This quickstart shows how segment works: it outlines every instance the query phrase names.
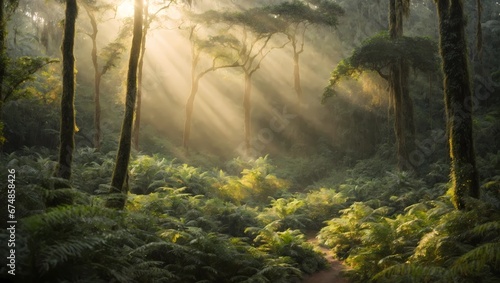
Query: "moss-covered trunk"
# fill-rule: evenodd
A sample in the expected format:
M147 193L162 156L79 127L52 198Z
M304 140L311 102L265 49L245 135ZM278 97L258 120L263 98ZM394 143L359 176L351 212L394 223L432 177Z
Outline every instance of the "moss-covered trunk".
M100 102L100 85L102 73L99 71L99 67L97 53L97 36L98 32L97 23L96 19L92 11L86 6L84 7L89 17L92 28L92 33L89 35L92 41L91 58L94 70L94 130L93 141L94 147L98 150L100 150L101 131L100 122L101 111Z
M451 162L451 176L454 206L458 209L466 209L466 196L479 198L479 184L474 151L473 139L472 112L471 108L472 92L468 62L466 38L464 29L466 21L463 8L463 0L437 0L439 21L440 45L440 51L444 76L444 93Z
M3 84L5 74L5 70L7 61L6 59L5 48L6 50L5 44L6 26L4 12L4 0L0 0L0 152L3 151L3 144L5 140L3 132L3 105L4 101Z
M138 73L137 84L138 82L137 91L137 96L134 125L133 128L133 137L132 135L134 149L139 151L140 129L141 119L142 99L143 71L144 59L146 48L146 40L147 34L149 27L149 16L148 12L149 8L149 1L145 1L144 12L144 24L141 43L141 48L140 55L138 63Z
M413 105L409 91L409 67L407 62L401 58L390 65L390 74L389 78L390 94L390 100L393 106L394 122L394 128L396 140L398 167L401 171L413 170L410 160L410 155L414 148L414 139L415 131L413 115ZM389 0L389 32L391 39L396 40L403 36L403 18L406 13L404 7L403 0Z
M0 110L3 103L4 98L3 95L3 82L5 74L6 63L5 44L6 26L4 12L4 0L0 0Z
M143 17L142 19L143 4L142 0L135 0L134 9L134 23L132 43L127 76L125 111L121 132L118 151L111 184L114 195L109 196L105 204L106 207L119 209L123 209L125 204L127 189L125 185L130 157L132 132L132 128L134 116L134 109L136 104L137 84L137 73L139 57L141 48L142 32L142 27Z
M410 155L415 149L415 131L414 116L413 103L412 99L410 95L409 82L409 76L410 70L408 62L402 59L400 63L401 77L400 76L401 84L402 106L403 113L404 123L404 131L406 146L406 151L408 160L410 164L403 168L405 170L412 170L413 168L411 164L411 157Z
M60 138L59 159L55 174L59 178L70 179L71 175L71 168L75 144L74 140L75 128L74 95L75 97L75 61L73 52L75 32L75 26L78 10L76 0L66 0L66 6L63 41L62 45L63 69L63 85L61 101L61 113Z
M100 95L100 87L101 77L100 73L97 72L95 75L94 90L94 128L95 132L93 138L94 148L95 146L96 150L100 150L101 146L101 116Z

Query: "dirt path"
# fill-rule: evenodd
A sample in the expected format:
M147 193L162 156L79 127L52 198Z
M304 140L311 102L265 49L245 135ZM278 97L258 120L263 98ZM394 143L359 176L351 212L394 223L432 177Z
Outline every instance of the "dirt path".
M341 276L340 272L346 268L341 262L333 258L332 252L328 249L321 246L318 242L314 235L308 237L308 241L316 247L324 256L330 264L331 267L329 269L315 273L309 276L305 277L302 283L350 283L347 279Z

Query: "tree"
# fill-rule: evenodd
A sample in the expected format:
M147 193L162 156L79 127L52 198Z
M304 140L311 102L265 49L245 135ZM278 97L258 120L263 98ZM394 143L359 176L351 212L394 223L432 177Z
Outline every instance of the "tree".
M4 7L5 5L4 0L0 0L0 97L3 97L3 92L2 90L5 71L6 61L5 49L6 49L5 39L6 31L6 25L4 17Z
M244 95L243 99L244 115L244 150L247 155L251 155L251 96L252 84L251 80L254 73L260 68L260 64L273 49L284 47L288 42L270 47L269 43L274 35L283 31L285 26L283 21L271 15L265 8L254 8L246 10L233 12L219 12L211 10L193 17L195 21L207 24L220 24L224 26L217 36L212 36L207 40L197 41L198 49L192 50L192 70L198 65L201 50L211 51L213 57L211 65L197 74L192 72L192 84L191 93L186 103L186 115L183 146L187 149L189 140L192 114L195 96L197 92L199 80L207 73L221 68L238 67L244 72ZM191 33L191 40L196 40L195 35ZM217 63L224 58L226 63ZM233 32L222 35L220 33L227 33L228 30ZM218 45L223 48L213 48Z
M454 206L458 209L466 209L466 197L479 198L479 183L474 150L472 116L472 91L469 71L465 30L466 20L464 13L464 4L462 0L436 0L439 20L440 50L442 61L442 68L444 75L444 93L451 162L451 176Z
M125 111L121 132L117 155L111 183L111 191L112 195L106 200L105 206L110 208L123 209L127 197L122 194L127 192L127 188L126 179L128 179L128 166L130 158L132 130L134 115L134 109L136 104L137 86L137 74L139 57L140 53L143 27L143 0L135 0L134 5L134 20L133 35L128 68L126 92Z
M138 63L138 75L137 98L135 110L135 117L132 135L133 145L134 149L139 150L139 137L141 117L142 97L143 66L144 62L144 58L146 50L146 46L147 34L151 26L152 22L156 19L158 14L163 10L168 8L173 1L167 1L170 3L160 8L154 13L150 15L149 12L149 0L144 1L143 23L143 27L141 48L140 55Z
M277 5L267 7L266 10L272 14L283 19L287 23L287 27L283 31L290 41L293 52L293 65L294 63L293 73L294 89L297 96L297 105L298 113L301 113L300 108L302 103L303 95L300 76L300 56L304 50L306 32L310 25L320 25L334 27L338 24L338 17L344 14L343 9L335 3L323 0L310 0L306 2L294 0L291 2L284 2Z
M4 102L5 102L3 89L4 85L4 81L6 74L6 67L8 62L6 52L6 36L7 30L6 26L7 18L6 7L8 11L9 10L14 10L18 3L18 1L12 0L0 0L0 99L1 97L0 106L0 149L5 140L3 133L3 128L4 126L2 120L2 110Z
M225 13L224 17L224 21L239 28L238 32L241 36L236 45L228 46L237 52L238 64L244 75L244 95L243 99L244 117L244 146L245 154L249 156L253 155L252 149L251 118L251 104L252 82L252 77L260 67L262 62L273 49L279 48L283 48L289 41L270 47L268 45L274 35L283 31L285 27L285 23L279 18L270 15L265 9L256 8L245 11L229 13Z
M397 145L398 168L401 170L412 170L409 155L415 149L414 140L415 130L413 118L413 106L409 91L409 66L406 60L400 57L391 63L389 69L389 83L390 99L394 113L394 123ZM403 37L403 18L409 15L409 0L389 0L389 34L391 39L397 39Z
M200 38L197 34L201 23L206 26L207 26L220 15L214 11L210 11L199 15L190 15L194 23L189 28L189 38L191 46L191 86L190 93L186 102L185 109L185 119L183 135L183 148L188 152L194 106L195 98L198 92L200 80L208 73L222 68L237 67L238 65L237 59L233 62L227 62L231 58L230 54L227 54L224 49L230 44L235 43L235 39L233 37L225 36L211 36L207 39ZM198 71L198 68L203 52L213 56L211 63L208 67Z
M29 49L25 46L17 45L16 26L27 26L23 19L19 19L21 15L25 16L25 10L19 6L20 2L16 0L9 0L7 1L1 1L0 6L0 24L2 32L0 32L0 106L0 151L3 150L3 146L7 139L3 133L4 121L3 117L4 111L4 107L9 101L13 101L22 98L36 96L35 92L31 86L26 86L26 83L35 79L35 74L45 66L51 63L58 62L57 60L41 56L36 56L36 52L29 52L36 48L29 44ZM10 22L10 27L13 31L7 41L7 22Z
M94 70L94 128L93 143L95 148L99 150L101 146L101 118L100 91L100 87L102 78L111 68L115 66L117 60L119 60L124 47L121 41L124 37L123 33L118 36L116 40L107 45L104 49L104 64L100 69L99 65L97 45L98 26L98 22L94 13L104 10L112 8L108 5L97 6L83 2L83 6L89 18L92 29L92 32L86 34L91 38L92 42L91 58Z
M74 99L75 93L75 61L73 52L75 33L75 24L78 12L78 9L76 0L66 0L66 7L62 48L63 72L63 85L61 101L61 115L60 138L59 159L55 174L58 177L70 180L71 174L71 168L75 144L74 139L76 125L75 122Z
M4 79L6 62L7 62L5 52L6 47L5 42L6 26L4 16L4 4L5 6L4 0L0 0L0 98L3 98L3 84ZM0 147L5 141L3 133L4 124L3 124L1 115L3 106L3 99L0 102Z
M134 149L139 150L139 133L141 117L142 95L142 83L144 58L146 49L146 43L147 35L151 22L149 19L149 0L144 1L143 23L140 55L138 61L137 98L135 108L135 116L134 123L132 131L132 140Z
M413 104L410 96L408 83L410 65L416 69L431 74L437 67L435 60L437 50L430 39L416 37L412 38L403 36L403 18L409 14L409 0L389 0L389 29L388 34L382 33L367 40L360 47L355 49L351 57L341 61L333 72L330 81L330 86L334 86L342 77L355 77L365 70L375 71L389 83L389 90L390 112L394 117L394 129L396 138L398 166L399 170L413 170L410 156L415 147L414 140L415 130L413 118ZM335 93L331 88L326 88L324 98L331 96Z

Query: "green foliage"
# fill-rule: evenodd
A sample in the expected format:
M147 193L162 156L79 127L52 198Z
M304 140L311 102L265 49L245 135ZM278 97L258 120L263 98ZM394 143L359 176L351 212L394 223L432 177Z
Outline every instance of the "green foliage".
M414 255L407 263L394 265L377 274L373 279L377 282L491 282L498 281L498 271L500 267L500 255L498 215L492 214L494 221L479 224L470 230L459 227L454 228L448 227L441 231L448 224L444 222L431 232L423 237ZM446 216L448 222L452 217L454 223L457 212L453 211ZM464 215L460 211L460 221L472 215ZM473 216L477 221L480 217L477 214ZM410 279L414 281L403 281Z
M211 184L211 179L206 171L202 173L200 169L184 164L180 165L175 163L175 160L168 161L164 158L157 156L151 156L141 155L131 162L130 169L130 174L131 192L141 194L147 194L164 187L173 188L185 188L187 193L196 194L202 194L209 193L209 189Z
M311 5L302 1L293 0L295 1L287 1L276 5L268 6L264 9L272 14L284 19L287 23L298 23L305 22L312 24L332 26L336 26L338 23L338 17L344 14L343 9L337 4L333 2L321 0L319 1L306 1L312 4Z
M32 147L37 146L42 146L52 148L56 147L58 140L57 136L59 123L57 109L53 103L48 104L39 99L23 99L10 101L5 104L3 110L4 134L6 141L4 147L8 151L17 150L22 146ZM18 113L31 113L28 115L18 115Z
M120 34L117 40L114 41L110 43L103 48L101 52L104 60L104 64L101 71L101 74L105 74L106 72L112 68L116 67L120 59L122 54L126 48L125 45L120 41L123 40L124 35Z
M258 204L265 203L269 197L276 197L285 192L286 192L289 186L285 180L279 178L272 174L273 166L269 164L267 156L244 163L239 159L235 159L231 166L234 166L244 168L241 172L241 177L239 178L231 176L226 176L222 171L217 178L216 186L219 191L218 193L221 198L239 203L247 203Z
M240 11L221 11L211 10L198 14L190 14L189 17L196 23L202 23L207 25L211 25L219 23L224 23L230 25L235 25L245 27L258 34L262 35L267 34L271 34L282 31L286 28L286 23L280 19L269 14L268 10L261 8L254 8Z
M46 57L35 57L24 56L17 58L8 64L6 71L7 75L5 79L2 91L2 96L1 98L2 102L8 101L19 89L22 84L26 82L34 79L34 74L40 70L47 65L53 63L58 62L58 60L53 59Z
M230 235L234 237L244 237L248 236L245 232L246 227L256 227L259 223L257 216L258 214L257 209L252 209L251 207L244 205L237 206L230 202L225 202L219 199L215 198L207 200L202 208L202 211L204 215L208 216L216 221L219 232Z
M319 240L331 248L338 258L342 259L352 268L348 273L354 282L476 282L481 279L485 282L493 282L498 279L497 273L500 266L498 259L499 215L493 203L478 201L474 203L475 210L465 211L455 211L448 196L440 200L433 196L430 201L413 199L413 203L402 210L401 206L389 207L380 205L392 203L383 200L375 201L356 202L347 209L341 211L342 215L327 222L327 226L320 230ZM395 199L386 195L384 198Z
M438 71L439 64L437 44L429 38L421 37L409 37L403 36L396 39L391 39L385 31L375 36L364 41L361 46L355 49L350 57L342 60L331 73L330 84L326 89L323 95L323 101L335 93L331 88L338 84L342 78L351 78L356 79L363 71L375 71L379 74L384 77L388 76L388 73L384 74L390 64L400 59L407 61L414 69L426 73L434 73Z
M4 125L3 121L0 121L0 146L1 146L5 143L6 139L4 136Z
M232 66L234 67L238 65L233 63L238 60L233 51L231 50L238 50L242 43L234 36L230 34L225 34L221 35L209 36L207 39L203 39L195 38L194 43L199 52L204 52L212 56L214 61L210 69L205 70L214 70L221 66ZM204 74L207 72L205 71L199 74ZM220 62L217 65L216 62Z
M439 184L432 188L411 174L386 172L379 178L368 169L378 166L374 160L359 164L347 173L351 177L334 189L318 188L305 193L287 194L273 185L278 178L273 175L275 169L267 157L249 161L236 159L227 164L229 172L242 172L238 177L220 170L217 174L155 156L138 155L131 163L131 184L138 186L155 184L146 195L129 194L125 213L102 208L103 198L83 192L95 193L110 174L106 164L111 163L114 153L104 154L88 148L76 150L75 167L77 179L73 184L50 176L54 162L46 150L37 155L32 148L2 157L4 166L16 168L23 177L19 184L17 214L22 224L20 230L19 271L24 281L57 282L83 280L98 282L207 282L291 282L325 267L327 262L306 241L303 231L320 228L323 221L328 219L318 238L352 269L348 272L353 282L474 282L480 279L490 283L497 279L499 251L499 218L493 195L474 204L477 210L455 212L448 197L440 197L445 189ZM239 205L239 200L227 197L220 189L231 186L242 189L246 185L247 205ZM54 198L69 197L77 205L48 208L44 205ZM262 187L273 197L270 202ZM494 181L484 187L495 187ZM1 239L7 236L3 231Z
M345 208L346 203L348 199L344 194L332 189L321 188L311 191L305 195L304 200L306 206L303 211L311 221L307 227L314 230L319 230L324 224L325 221L331 219L336 216L339 216L339 211Z
M247 230L252 231L258 230L258 233L254 241L258 244L258 249L272 254L276 254L287 259L291 263L295 262L297 268L309 274L325 268L326 266L326 260L312 249L312 245L306 242L303 234L298 230L287 229L280 232L276 231L276 223L272 223L259 230L251 227Z
M279 231L282 231L286 229L304 229L310 221L304 213L304 207L306 203L302 200L291 198L288 199L280 198L271 200L271 207L266 208L260 213L258 217L264 224L274 228Z
M76 150L74 158L74 171L73 186L90 194L96 194L108 192L109 188L105 187L110 183L110 176L111 176L114 164L115 152L110 152L106 154L97 151L93 148L87 148L80 148Z
M335 165L332 161L333 156L330 155L325 152L323 153L314 155L312 158L302 157L297 157L283 156L273 162L276 164L276 169L273 169L276 175L286 180L290 180L290 191L304 192L309 185L324 178L333 170Z
M259 8L253 8L244 11L230 12L225 12L221 15L220 19L225 22L231 24L239 25L248 28L257 34L262 35L267 34L271 34L276 33L282 31L286 28L286 23L280 19L269 14L265 9Z

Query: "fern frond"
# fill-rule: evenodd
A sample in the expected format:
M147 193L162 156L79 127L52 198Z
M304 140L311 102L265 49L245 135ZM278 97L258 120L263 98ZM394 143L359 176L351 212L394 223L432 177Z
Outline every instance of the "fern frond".
M397 282L404 282L404 280L409 283L417 283L452 282L450 274L448 270L444 268L435 266L425 266L413 264L398 264L385 269L374 276L372 279L377 282Z
M140 263L132 265L132 271L133 277L137 279L137 281L162 281L161 278L171 280L178 279L178 276L164 268L163 269L164 262L160 261L145 261ZM164 281L167 282L169 281Z
M451 269L454 272L461 275L468 276L480 273L489 266L495 268L496 270L500 270L500 243L496 242L497 243L488 243L480 246L472 250L465 254L455 261Z
M473 236L484 237L488 236L488 235L492 237L500 237L500 222L498 221L490 221L492 222L487 222L476 226L471 230L466 234L468 234L473 237Z
M58 243L45 248L40 255L40 261L39 268L42 273L48 272L48 271L57 266L65 263L71 260L69 259L82 257L84 252L92 250L97 246L101 245L105 242L102 238L98 237L87 237L83 238L79 237L78 238L74 237L63 242L58 242Z

